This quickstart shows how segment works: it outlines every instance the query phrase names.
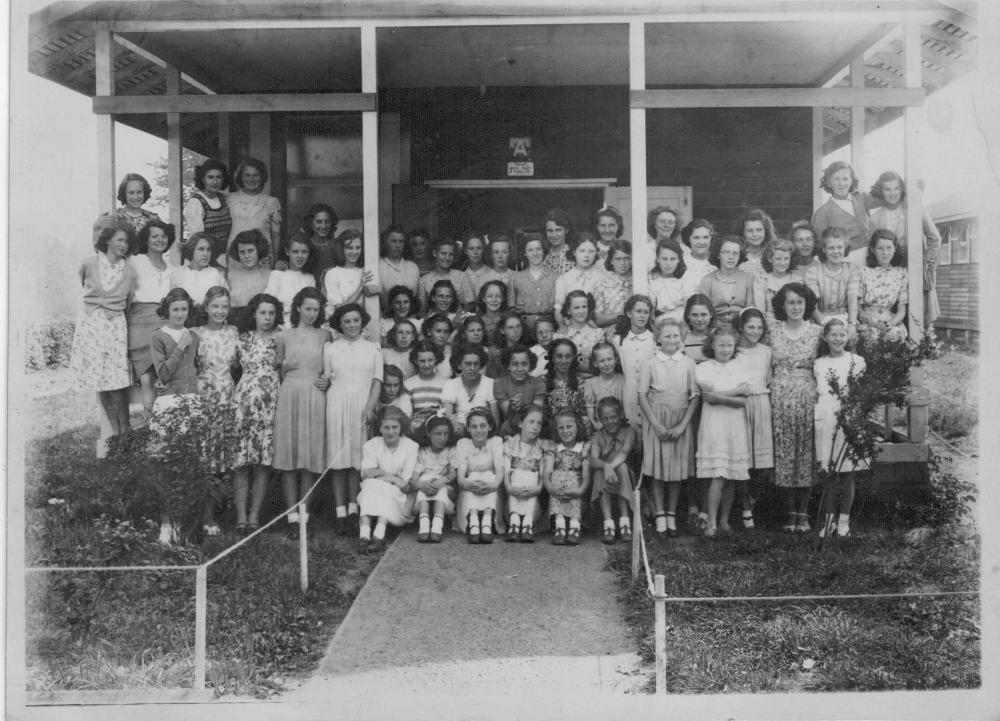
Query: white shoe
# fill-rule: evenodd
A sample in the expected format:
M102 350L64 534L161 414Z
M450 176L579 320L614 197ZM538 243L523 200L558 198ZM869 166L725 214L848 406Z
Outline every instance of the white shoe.
M169 523L161 523L158 541L164 545L172 545L178 542L179 538L179 529L176 524L167 522Z

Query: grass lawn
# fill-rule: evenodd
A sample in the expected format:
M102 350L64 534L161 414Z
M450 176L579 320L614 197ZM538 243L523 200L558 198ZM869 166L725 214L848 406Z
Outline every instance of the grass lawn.
M667 690L672 693L692 693L973 688L980 685L979 597L948 597L818 602L789 602L667 603ZM948 526L926 538L908 540L904 533L872 532L834 540L819 551L815 538L757 531L711 540L648 542L652 572L663 574L668 596L697 597L850 594L978 590L979 540L969 527ZM646 592L646 579L631 583L628 555L624 551L615 563L621 578L621 601L645 663L654 663L653 604Z
M299 589L298 543L284 539L285 522L208 569L207 682L217 693L267 697L310 673L380 556L357 554L355 538L334 536L326 516L333 508L329 506L310 523L310 589L303 595ZM159 525L145 519L157 518L157 504L142 488L140 473L122 474L111 462L94 459L93 449L97 434L92 394L75 392L65 383L64 371L33 375L32 399L23 418L31 438L26 449L26 565L80 566L109 565L197 565L238 540L231 531L202 543L164 547L155 541ZM194 571L154 571L131 573L31 574L26 580L27 687L31 691L191 686L193 675L194 622ZM265 503L265 522L279 507L277 482L272 483L271 503ZM231 509L221 517L224 530L232 527Z

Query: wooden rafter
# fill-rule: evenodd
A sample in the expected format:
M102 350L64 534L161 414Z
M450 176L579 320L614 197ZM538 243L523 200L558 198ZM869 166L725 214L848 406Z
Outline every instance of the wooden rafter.
M874 80L879 82L888 87L903 87L903 80L902 76L897 74L886 68L879 66L866 65L864 71L866 75Z
M811 85L819 87L829 87L836 84L841 79L846 76L849 67L852 61L869 53L877 50L886 43L890 41L894 35L898 33L898 24L890 24L886 23L878 26L843 54L822 73Z

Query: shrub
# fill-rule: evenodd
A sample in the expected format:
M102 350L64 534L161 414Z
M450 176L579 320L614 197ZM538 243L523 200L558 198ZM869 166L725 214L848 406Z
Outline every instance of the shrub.
M909 525L938 527L963 522L968 518L977 497L975 484L958 478L953 474L942 469L943 463L951 460L933 454L929 462L929 492L917 503L905 506L903 512L905 516L904 521Z
M63 320L40 324L29 324L26 329L25 342L25 367L27 371L36 372L52 369L68 367L71 355L72 341L75 327L73 321Z

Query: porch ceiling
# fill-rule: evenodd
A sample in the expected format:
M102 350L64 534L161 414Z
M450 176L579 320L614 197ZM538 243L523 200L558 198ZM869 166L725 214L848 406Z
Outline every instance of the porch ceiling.
M365 6L373 8L368 17L382 17L388 4L380 2L244 2L179 3L141 2L57 3L33 16L29 59L32 72L89 95L94 95L94 20L213 21L218 29L176 29L121 33L123 37L218 93L262 93L359 92L361 83L360 30L352 28L267 27L269 20L329 18L335 5L343 17L361 17ZM904 66L901 39L890 34L893 24L846 22L842 15L824 21L821 3L806 2L817 20L713 22L646 22L646 80L649 88L809 87L850 82L837 71L878 42L865 59L866 87L902 87ZM483 16L482 25L382 27L378 29L378 83L380 88L508 86L621 85L628 84L628 26L621 23L521 25L495 24ZM974 6L953 0L949 4L925 2L918 7L928 24L922 28L923 84L929 94L975 67L978 33ZM124 95L164 94L165 71L149 58L116 44L116 93ZM847 108L828 108L823 115L829 146L841 145L849 132ZM745 15L774 10L766 0L753 3L695 4L706 15L739 6ZM870 130L898 116L898 108L868 108L867 125ZM553 0L542 0L542 6L510 6L495 16L540 13L539 7L555 15ZM414 0L424 22L442 9L429 0ZM264 29L222 28L226 20L259 20ZM482 15L486 10L459 3L448 14ZM576 0L576 12L607 13L610 9ZM657 8L635 8L635 12L667 12Z

